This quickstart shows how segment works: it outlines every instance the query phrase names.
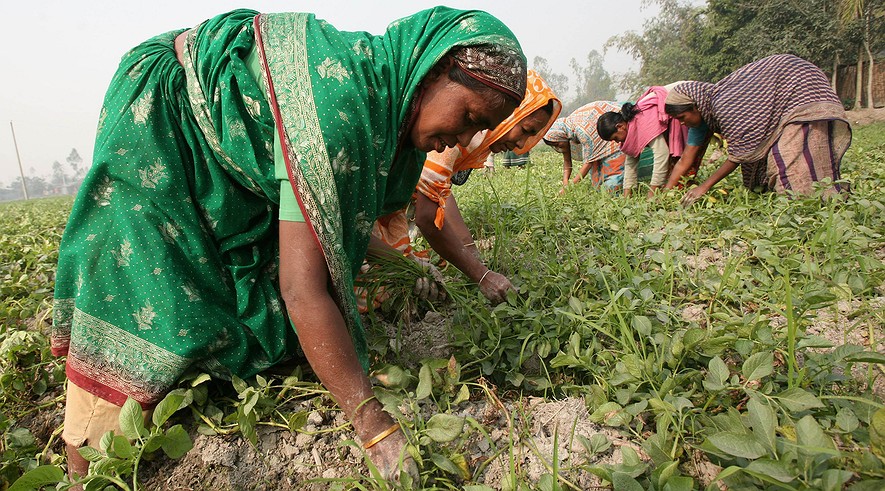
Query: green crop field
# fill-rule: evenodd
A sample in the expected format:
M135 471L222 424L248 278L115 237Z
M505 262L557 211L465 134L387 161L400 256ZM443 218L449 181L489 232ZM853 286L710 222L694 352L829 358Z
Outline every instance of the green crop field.
M688 209L680 208L681 190L648 201L642 192L628 199L578 184L560 197L561 157L544 148L533 152L530 167L475 174L453 193L490 267L510 277L520 292L494 308L452 267L444 268L451 301L429 313L395 288L386 306L367 318L380 399L409 432L421 473L416 489L586 489L590 486L628 490L753 489L885 489L885 349L885 123L857 127L842 169L854 192L843 201L756 194L741 187L737 172ZM274 453L266 441L270 429L339 448L333 460L356 459L357 466L330 476L317 469L310 479L278 489L393 489L397 485L379 480L347 439L329 442L329 434L354 436L327 394L303 367L294 366L287 372L228 382L193 373L160 406L146 428L127 405L122 436L104 438L101 450L86 455L93 463L86 489L158 489L160 481L177 490L203 487L156 480L187 464L194 440L235 442ZM63 398L63 361L50 355L51 300L58 246L71 198L0 204L0 489L67 488L60 432ZM563 424L550 434L538 432L529 407L537 402L571 401L572 420L600 429L593 436ZM303 476L282 460L280 475ZM440 332L424 332L435 318ZM495 412L493 418L473 410L479 407Z

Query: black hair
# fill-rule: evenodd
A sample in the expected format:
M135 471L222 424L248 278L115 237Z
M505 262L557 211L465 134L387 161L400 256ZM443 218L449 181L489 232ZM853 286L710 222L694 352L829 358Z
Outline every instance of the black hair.
M695 108L695 104L691 103L685 104L665 104L665 113L671 116L676 116L685 112L690 111Z
M617 130L617 124L626 123L632 120L638 112L634 104L628 102L623 104L619 112L610 111L603 114L597 121L597 132L603 140L611 141L612 137Z

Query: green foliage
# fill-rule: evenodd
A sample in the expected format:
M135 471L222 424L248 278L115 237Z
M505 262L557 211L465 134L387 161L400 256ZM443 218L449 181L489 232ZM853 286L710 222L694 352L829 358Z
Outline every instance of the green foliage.
M613 37L606 43L606 48L614 48L628 53L642 63L639 72L628 74L622 81L621 87L637 95L647 86L664 84L679 80L699 80L715 82L745 64L772 54L789 53L802 57L831 73L834 62L849 63L864 55L866 45L874 52L881 47L881 34L885 28L885 10L875 2L864 2L820 0L770 0L751 2L736 0L710 0L703 5L683 0L653 0L661 12L645 23L642 32L626 32Z
M64 362L52 356L48 341L49 321L58 245L72 200L68 197L0 204L0 456L0 488L16 480L23 472L36 468L40 464L36 438L20 422L33 414L57 403L56 396L64 381Z
M464 352L454 356L467 361L461 377L483 376L494 383L531 393L584 395L594 421L621 429L638 440L654 464L636 473L594 467L592 471L618 488L664 489L655 476L671 476L669 488L692 488L691 478L664 471L699 450L725 469L719 477L731 487L837 488L848 482L875 482L883 477L883 462L869 446L876 431L874 413L883 406L869 391L880 369L873 366L864 382L847 376L858 363L882 364L879 336L885 319L870 300L881 294L885 270L880 254L885 242L885 201L877 190L885 175L885 126L861 128L842 167L855 192L843 202L750 193L732 176L701 204L685 211L677 207L679 192L654 199L615 197L587 187L574 187L563 197L554 199L559 173L556 156L535 151L533 165L521 175L509 172L467 182L458 195L459 206L477 240L495 242L485 259L510 277L521 293L484 314L478 297L455 314L456 337ZM816 317L837 311L837 301L858 305L853 329L872 329L869 346L837 345L811 332ZM686 319L686 308L699 313Z
M520 291L492 309L472 285L460 284L458 271L448 268L453 357L427 360L412 368L397 365L396 350L378 349L375 376L386 385L376 390L379 401L399 420L414 446L408 449L421 471L414 488L480 490L487 463L471 461L471 445L480 441L509 464L501 485L507 489L576 489L569 472L591 473L618 489L697 489L703 485L690 464L700 456L723 468L717 479L732 489L879 489L885 476L885 409L870 388L882 373L881 332L885 322L878 300L885 283L885 197L885 124L859 128L842 170L855 192L841 201L754 194L742 188L737 175L728 178L687 211L678 207L680 191L646 200L641 192L628 199L578 185L559 197L560 158L546 149L533 152L532 167L477 175L456 191L460 208L491 267L508 275ZM63 462L51 458L21 421L36 404L57 404L63 374L47 345L52 270L67 203L45 201L4 206L3 225L3 323L0 331L2 468L0 478L21 488L72 484L60 474ZM261 424L303 432L307 417L302 401L317 412L338 411L326 392L296 368L289 375L211 384L209 375L192 372L155 409L149 425L142 420L139 405L129 402L121 414L121 435L106 435L98 450L84 450L90 465L89 489L137 487L138 464L154 455L181 456L190 448L190 434L233 435L255 442ZM493 429L462 411L469 400L484 400L496 408L525 396L582 396L592 420L621 432L620 442L602 436L574 437L562 429L555 439L571 439L592 458L619 451L619 462L602 465L593 460L565 465L559 455L544 455L541 480L528 481L516 447L533 451L533 434L505 410ZM820 319L838 318L844 332L863 331L867 345L851 345L823 334ZM331 483L339 488L392 489L376 475ZM491 431L505 432L506 439L492 438ZM400 285L405 296L411 280Z

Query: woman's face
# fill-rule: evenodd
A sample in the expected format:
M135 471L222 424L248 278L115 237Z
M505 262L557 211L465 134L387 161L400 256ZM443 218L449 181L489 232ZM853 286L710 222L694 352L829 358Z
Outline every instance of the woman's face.
M617 130L612 134L611 140L619 143L623 143L626 139L628 132L628 127L627 123L620 122L616 126Z
M695 108L691 108L693 109L677 114L674 118L676 119L684 126L691 128L697 127L702 124L702 118L700 112Z
M497 153L509 150L522 149L528 139L538 134L546 125L551 115L542 109L538 109L527 116L520 121L509 131L493 143L489 148L493 153Z
M515 105L508 103L502 106L492 106L484 96L451 80L446 72L426 83L416 119L411 129L410 138L416 149L426 152L442 152L448 147L454 147L458 144L466 146L478 131L493 128L503 121L515 109Z
M565 152L569 145L569 141L555 141L543 140L548 145L555 151L561 154Z

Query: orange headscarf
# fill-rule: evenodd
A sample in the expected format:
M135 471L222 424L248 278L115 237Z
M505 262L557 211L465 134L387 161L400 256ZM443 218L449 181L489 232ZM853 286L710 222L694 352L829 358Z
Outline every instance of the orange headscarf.
M438 229L443 228L445 201L451 193L451 174L469 168L482 168L486 159L491 152L490 147L529 115L553 101L552 115L543 128L527 140L522 148L513 151L518 154L525 154L539 142L559 115L562 108L561 102L543 79L534 70L528 70L526 94L522 102L514 112L494 129L487 132L479 145L466 147L460 145L441 154L434 152L429 153L425 165L425 169L417 186L417 190L439 205L434 222Z

